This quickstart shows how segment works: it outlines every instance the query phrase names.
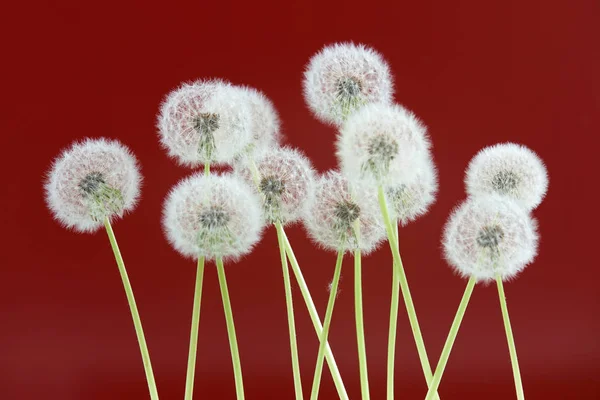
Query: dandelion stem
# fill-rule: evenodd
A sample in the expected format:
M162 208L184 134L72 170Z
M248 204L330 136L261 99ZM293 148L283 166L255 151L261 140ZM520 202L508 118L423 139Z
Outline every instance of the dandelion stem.
M299 400L303 399L302 387L298 353L294 315L293 301L291 288L291 284L287 259L283 234L283 226L278 220L275 224L277 232L279 246L282 266L287 310L289 335L290 337L290 347L296 399Z
M145 338L141 321L134 296L122 256L117 243L112 227L108 218L104 218L104 223L113 252L118 266L129 305L141 353L150 394L152 400L158 400L159 398L152 368L150 357Z
M395 360L396 338L397 325L399 304L400 284L398 273L394 267L392 270L392 290L391 294L390 317L388 348L387 379L387 400L394 400L394 366ZM396 241L398 241L398 228L397 221L395 221L395 228L394 233Z
M198 257L193 306L189 350L187 370L186 379L185 400L192 400L194 383L195 369L197 349L198 332L202 291L204 268L204 256Z
M497 283L499 297L505 328L513 372L516 391L518 400L524 400L524 393L518 361L517 353L509 316L503 285L502 278L498 275L496 279Z
M317 400L321 379L326 345L335 302L337 296L337 292L341 271L344 252L339 250L334 273L334 275L330 289L330 294L324 321L323 325L323 329L319 339L319 347L311 394L311 400Z
M361 252L358 247L354 252L355 280L355 313L359 362L360 368L361 394L363 400L367 400L370 398L369 391L366 351L364 329L362 295L361 261Z
M244 400L244 393L242 373L241 365L237 341L232 310L229 295L222 258L218 257L216 260L218 276L221 292L227 327L233 366L234 372L236 390L237 400Z
M205 164L204 173L207 178L210 174L210 161L206 161Z
M430 364L427 355L417 316L400 255L398 244L394 236L394 229L391 222L383 188L380 184L378 187L378 194L379 202L385 224L389 242L394 262L394 267L398 276L403 297L413 334L421 364L428 387L433 377ZM439 399L439 397L436 392L436 399Z
M438 363L425 400L432 400L436 393L440 383L451 351L461 323L471 296L474 287L476 283L476 279L472 276L469 280L453 322L445 343Z
M304 278L288 238L283 228L282 233L285 240L286 252L302 294L315 330L318 336L321 336L323 329L315 306ZM343 400L348 400L349 398L344 385L334 357L329 345L327 342L325 352L325 357L327 362L339 396Z

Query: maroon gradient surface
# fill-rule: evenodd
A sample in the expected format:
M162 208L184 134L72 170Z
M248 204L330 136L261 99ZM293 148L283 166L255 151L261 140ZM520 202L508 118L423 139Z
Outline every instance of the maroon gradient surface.
M0 400L58 399L62 400L149 399L144 373L121 281L105 234L84 235L66 231L53 221L43 202L42 179L53 157L73 141L86 136L119 138L138 155L145 178L142 200L135 212L114 225L136 294L162 399L183 399L195 266L174 252L163 237L160 220L162 201L171 186L191 172L175 165L158 145L154 119L162 97L182 81L205 77L219 77L259 88L273 100L281 115L286 142L307 152L320 172L336 166L333 149L335 131L311 117L301 94L302 71L310 56L327 43L351 40L371 45L385 55L395 76L396 100L415 111L429 126L441 182L439 198L428 215L400 231L402 253L431 362L435 366L465 285L441 259L440 233L451 208L464 197L463 171L471 157L484 146L511 140L530 146L546 161L550 175L550 193L535 213L541 228L540 256L506 289L527 399L600 399L599 297L598 292L597 147L599 99L598 18L600 9L598 1L532 1L492 2L471 0L456 2L399 1L325 4L316 1L259 3L224 1L150 4L141 1L113 3L73 1L4 4L0 26L2 46L1 109L2 157L0 315ZM292 399L293 391L283 287L275 234L271 228L253 254L227 269L248 399ZM476 286L440 389L442 399L515 399L509 355L495 286ZM196 399L235 399L230 355L215 268L208 266L201 313L196 385ZM383 248L363 261L365 325L372 400L384 399L391 270L390 250ZM330 339L351 399L360 397L354 320L351 258L347 258ZM324 314L335 255L314 248L299 225L288 230L319 311ZM397 399L424 399L426 388L403 304L399 316L396 373ZM309 393L318 343L297 286L294 288L299 345L305 393ZM337 399L329 372L325 372L320 398Z

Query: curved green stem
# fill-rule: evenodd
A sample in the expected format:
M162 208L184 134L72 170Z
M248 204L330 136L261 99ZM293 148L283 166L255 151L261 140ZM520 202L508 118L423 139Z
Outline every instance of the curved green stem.
M465 312L474 287L476 283L476 279L472 276L469 280L461 301L442 351L434 376L429 387L429 390L426 397L426 400L432 400L437 392L443 374L452 348Z
M315 330L318 336L321 336L323 328L315 306L297 260L290 243L284 230L282 230L285 242L286 252L305 302L308 311ZM327 362L339 396L343 400L348 400L349 398L344 385L337 365L329 344L327 343L325 351L325 357Z
M363 400L367 400L370 398L369 391L366 351L364 329L362 295L361 252L358 247L354 252L355 280L355 313L359 362L360 368L361 394Z
M496 277L499 297L504 323L507 339L513 372L516 391L518 400L524 400L524 393L516 349L515 343L511 326L502 280L500 276Z
M334 275L330 289L330 293L322 332L319 339L319 346L316 365L311 394L311 400L317 400L321 379L326 345L335 302L337 295L338 286L340 277L344 252L339 250L334 273Z
M283 274L286 302L288 321L288 325L290 340L290 345L294 383L296 398L298 400L304 399L303 398L300 369L295 326L293 302L290 277L285 249L285 245L283 235L283 227L280 221L275 223L276 227Z
M392 268L392 289L391 293L390 316L388 347L387 376L387 400L394 400L394 370L395 360L396 338L398 314L399 305L400 283L396 268ZM395 228L394 232L396 241L398 241L398 225L396 220L395 223Z
M145 372L150 394L152 400L157 400L159 399L151 363L150 357L145 338L141 321L132 289L124 263L112 227L108 218L104 218L104 223L113 252L118 266L129 305L142 357Z
M394 263L394 267L398 276L403 297L413 334L422 368L428 387L432 380L432 372L426 351L416 312L401 259L397 241L394 237L394 229L391 222L383 188L380 184L378 187L378 197L380 206L385 224ZM439 399L439 397L436 392L436 399Z
M229 295L222 258L216 258L217 269L223 304L225 314L230 347L234 372L236 390L237 400L244 400L244 393L242 373L241 365L237 341L232 310Z
M197 346L199 323L203 281L204 267L204 256L198 257L196 278L194 294L192 318L187 370L186 379L185 400L192 400L194 383Z

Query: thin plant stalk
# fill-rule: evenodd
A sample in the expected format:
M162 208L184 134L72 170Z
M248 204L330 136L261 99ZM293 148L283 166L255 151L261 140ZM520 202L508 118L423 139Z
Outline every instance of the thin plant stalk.
M390 218L383 188L380 184L378 187L378 197L380 206L385 224L388 237L388 241L392 252L394 267L398 276L403 297L413 334L422 368L428 387L432 381L433 375L426 351L416 312L401 259L399 250L398 243L394 236L394 229ZM440 398L436 392L436 400Z
M282 230L283 236L285 240L286 252L305 302L307 308L316 333L319 338L322 334L323 328L311 295L296 258L291 245L283 228ZM348 400L349 398L329 344L327 342L325 350L325 357L337 390L339 396L341 400Z
M439 386L451 351L463 318L476 282L476 278L471 277L468 282L464 293L445 343L437 366L426 397L426 400L432 400L437 392Z
M294 383L296 399L299 400L303 399L300 369L294 315L293 301L292 294L290 277L283 235L283 226L278 220L275 224L276 227L281 260L285 292L288 321L288 325L290 340L290 346Z
M511 325L504 291L502 279L499 275L496 279L497 283L499 297L504 323L507 339L513 372L516 391L518 400L524 400L524 392L521 377L516 348Z
M394 371L395 359L396 341L397 325L399 306L400 284L398 273L396 272L396 268L392 268L392 285L390 311L389 337L388 342L387 380L387 400L394 400ZM395 220L395 228L394 232L396 241L398 241L398 222Z
M204 173L207 178L210 174L210 163L208 160L206 163L205 161L205 164Z
M185 400L192 400L194 383L197 348L198 335L200 312L202 293L205 257L201 255L198 259L194 294L192 318L187 370L186 379Z
M119 247L111 225L109 219L105 217L104 222L105 227L115 258L120 273L130 309L142 357L145 372L151 399L158 400L159 398L152 367L149 353L144 334L142 324L137 307L133 292Z
M355 315L357 336L358 354L360 370L361 392L363 400L367 400L370 398L369 391L366 351L364 329L362 294L361 252L360 248L356 248L354 252L355 280Z
M316 365L311 394L311 400L317 400L322 374L325 351L335 302L341 273L344 252L339 250L334 272L334 276L330 288L330 294L324 321L323 325L323 329L319 339L319 346Z
M236 391L237 400L244 400L244 391L241 365L232 310L229 295L222 258L218 257L216 260L218 276L221 292L229 340L233 366L234 372Z

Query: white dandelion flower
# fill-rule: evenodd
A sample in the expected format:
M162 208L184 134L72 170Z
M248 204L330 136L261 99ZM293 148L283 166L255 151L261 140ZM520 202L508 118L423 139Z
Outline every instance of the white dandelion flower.
M250 107L250 112L252 121L252 125L251 129L252 137L251 141L241 154L242 157L247 156L256 158L261 156L270 149L278 146L281 140L279 116L273 104L262 92L250 87L240 87L238 88L246 99Z
M258 176L254 177L251 170L248 166L236 170L244 179L250 183L260 192L266 220L271 223L280 222L284 224L292 223L301 218L310 199L314 194L315 180L314 171L310 162L300 151L286 147L273 150L267 153L257 161L256 165Z
M125 213L133 210L139 197L141 180L138 162L129 149L117 141L101 138L99 139L88 139L75 143L56 158L47 176L45 186L46 201L56 220L66 227L79 232L94 232L102 226L105 218L121 217Z
M318 119L326 123L340 126L348 116L363 105L371 103L391 103L393 94L393 86L392 77L387 63L379 53L368 47L351 43L340 43L327 46L311 58L304 74L304 95L306 103Z
M541 159L532 151L524 146L512 143L503 143L484 148L472 159L467 169L465 181L467 193L472 196L494 193L505 195L518 202L528 210L533 210L540 204L546 193L548 186L548 178L545 166Z
M172 189L165 202L163 214L163 225L167 238L174 248L183 255L197 259L200 255L210 260L219 257L236 259L250 252L260 238L264 224L261 213L260 199L250 186L240 178L232 174L214 175L207 176L198 173L181 181Z
M521 271L533 260L537 253L538 236L537 231L537 222L528 213L525 209L507 197L498 195L489 195L470 198L453 211L445 227L443 241L445 256L448 261L461 276L468 277L474 276L478 281L487 281L494 280L498 274L504 280L514 277Z
M337 171L329 171L317 179L315 193L311 200L304 218L304 224L310 236L324 248L336 251L352 251L358 248L366 254L374 250L386 236L385 230L381 216L377 198L374 191L369 187L359 184L353 185ZM354 229L358 220L358 232Z
M202 80L191 83L187 83L168 94L161 106L157 124L162 145L166 148L170 156L176 159L180 165L194 167L210 162L212 164L227 164L232 162L236 156L248 146L252 138L252 117L248 100L242 91L226 82L218 80Z
M410 182L416 175L431 146L425 126L409 111L398 105L372 104L362 108L351 116L343 126L337 140L337 153L342 173L349 179L370 181L374 184L390 185L399 182Z
M385 190L387 200L390 207L390 215L393 220L397 220L403 226L423 215L426 214L430 206L434 203L438 188L437 172L432 157L427 155L415 173L414 179L407 182L395 182Z

